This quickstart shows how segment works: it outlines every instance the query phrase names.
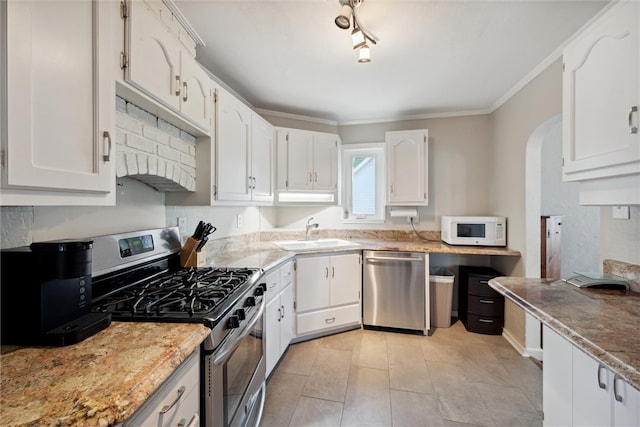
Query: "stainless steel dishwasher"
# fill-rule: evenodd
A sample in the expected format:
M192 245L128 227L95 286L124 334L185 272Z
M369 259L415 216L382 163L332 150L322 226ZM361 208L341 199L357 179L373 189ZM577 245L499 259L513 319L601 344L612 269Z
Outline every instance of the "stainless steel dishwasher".
M426 336L430 327L428 306L428 276L426 276L426 255L421 253L379 251L364 251L363 288L363 325L368 326L394 328L420 331Z

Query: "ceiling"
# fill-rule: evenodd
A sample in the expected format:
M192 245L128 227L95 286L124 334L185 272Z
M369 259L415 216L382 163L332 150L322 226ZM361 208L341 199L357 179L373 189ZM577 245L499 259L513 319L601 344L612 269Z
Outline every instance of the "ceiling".
M420 0L366 0L356 11L361 25L379 39L378 45L371 45L371 63L357 63L357 52L351 48L350 30L341 30L333 23L340 10L339 0L233 0L175 0L176 4L207 45L197 50L197 59L217 77L256 108L328 120L340 124L392 120L417 116L487 112L495 108L509 92L546 61L558 57L558 50L574 33L603 8L607 1L585 0L452 0L442 1Z

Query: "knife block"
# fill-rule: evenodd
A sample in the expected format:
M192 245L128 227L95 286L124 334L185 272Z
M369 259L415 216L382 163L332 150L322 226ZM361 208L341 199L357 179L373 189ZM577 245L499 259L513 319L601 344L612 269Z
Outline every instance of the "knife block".
M202 267L206 265L206 254L203 252L196 252L195 250L200 242L201 241L196 240L189 236L185 242L182 248L180 255L180 263L182 267Z

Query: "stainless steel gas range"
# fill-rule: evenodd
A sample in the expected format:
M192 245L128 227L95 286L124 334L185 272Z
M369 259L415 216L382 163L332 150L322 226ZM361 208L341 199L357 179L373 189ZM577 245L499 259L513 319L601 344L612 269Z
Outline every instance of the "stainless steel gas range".
M93 238L93 300L92 311L96 313L110 313L113 321L181 322L201 323L210 328L211 333L202 344L201 425L215 427L240 426L258 426L264 404L265 382L264 342L262 332L266 285L258 281L263 271L253 268L231 268L221 267L181 268L179 264L180 240L177 227L147 230Z

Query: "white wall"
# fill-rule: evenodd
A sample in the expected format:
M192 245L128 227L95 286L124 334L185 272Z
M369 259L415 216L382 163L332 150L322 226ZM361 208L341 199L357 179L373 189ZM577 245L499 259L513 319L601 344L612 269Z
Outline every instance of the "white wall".
M0 247L5 248L27 245L35 241L41 241L68 238L80 238L148 228L164 227L166 222L165 218L164 193L155 190L137 180L123 178L117 180L116 206L110 207L0 207L1 232L0 237Z
M612 259L640 265L640 206L632 206L630 209L630 219L612 219L612 206L600 207L600 253L601 259Z
M599 207L579 205L579 184L575 182L562 182L562 124L560 121L548 132L542 147L541 164L541 215L562 215L561 248L561 278L567 278L573 276L575 272L597 272L601 270L599 243L600 239Z

